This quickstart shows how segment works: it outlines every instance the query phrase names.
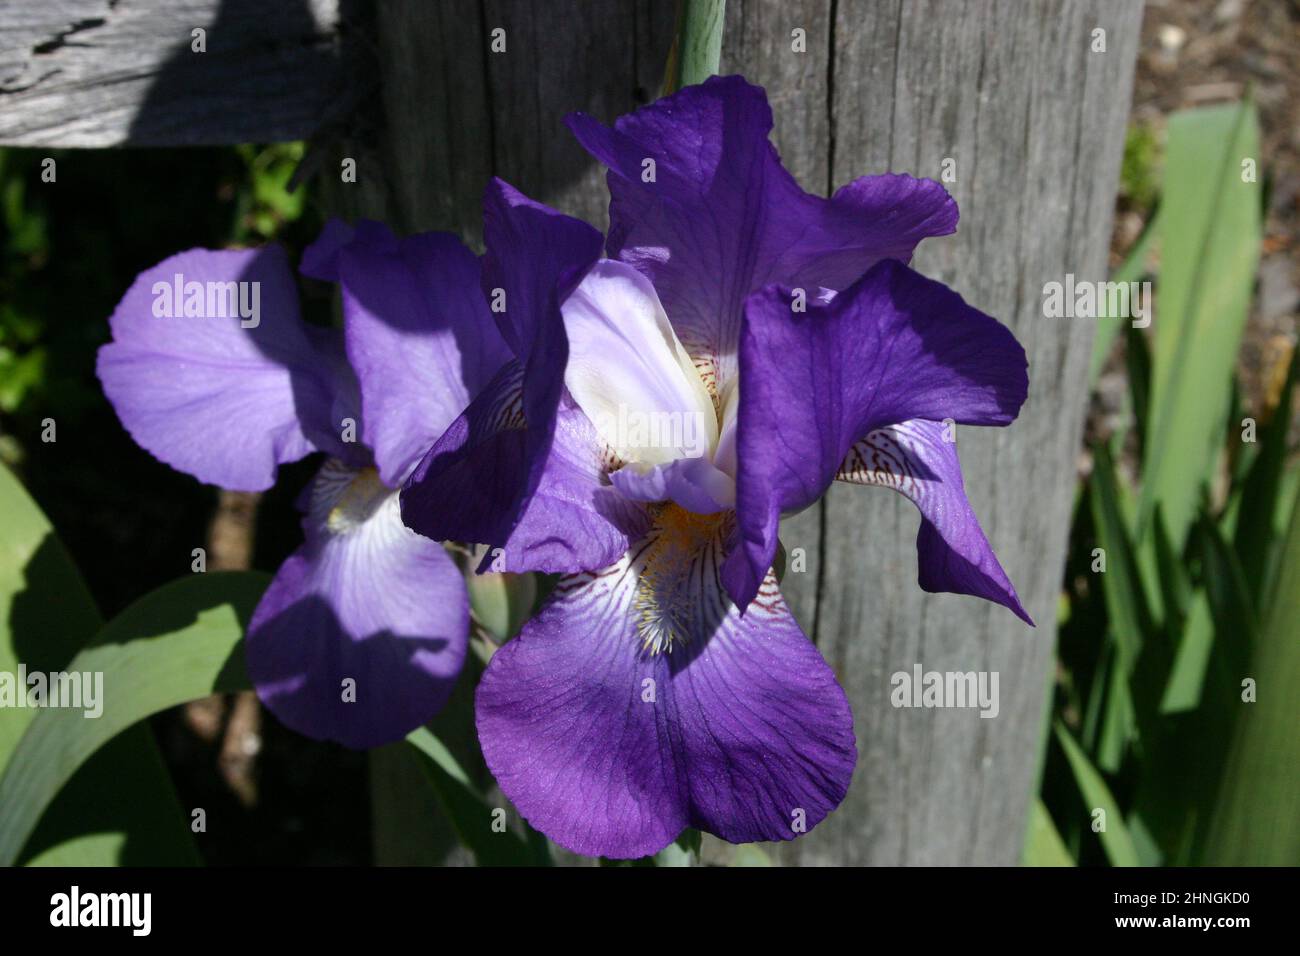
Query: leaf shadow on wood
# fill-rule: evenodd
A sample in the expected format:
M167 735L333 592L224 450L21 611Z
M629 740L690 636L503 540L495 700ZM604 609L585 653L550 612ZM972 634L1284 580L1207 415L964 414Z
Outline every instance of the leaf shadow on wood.
M222 0L211 23L194 23L189 33L177 37L175 49L157 73L131 121L128 138L131 145L225 145L242 142L266 142L302 138L303 115L318 114L317 129L350 113L365 92L358 83L365 74L356 67L361 48L351 27L360 21L367 6L357 0L339 0L336 21L330 23L334 5L326 0ZM290 91L281 88L287 81Z

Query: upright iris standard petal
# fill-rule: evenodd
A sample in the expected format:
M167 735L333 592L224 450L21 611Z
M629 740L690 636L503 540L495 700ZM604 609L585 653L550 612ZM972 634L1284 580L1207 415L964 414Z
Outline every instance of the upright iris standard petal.
M997 321L967 305L956 293L893 260L876 266L826 306L809 304L799 312L789 290L769 289L749 299L740 354L741 379L737 431L737 509L742 544L728 560L723 573L728 590L742 607L752 598L775 556L779 516L811 505L827 490L853 444L876 429L916 419L983 425L1005 425L1014 419L1027 394L1026 357L1013 335Z
M478 285L479 261L454 235L430 232L397 240L381 223L361 222L347 244L340 244L334 254L338 279L342 287L345 334L348 357L359 378L362 404L362 438L373 450L381 478L389 485L399 485L444 431L511 356L499 334Z
M791 839L820 822L844 797L856 758L849 706L830 669L794 622L771 577L750 612L742 618L715 583L729 520L724 516L700 517L669 504L657 511L655 526L620 562L601 571L562 579L549 605L492 658L476 695L478 729L486 761L504 792L532 824L574 852L626 859L657 852L690 825L735 842Z
M355 383L342 358L340 345L322 330L312 330L300 320L295 286L283 251L274 246L256 250L224 251L193 250L175 255L138 276L111 317L112 341L98 352L97 372L110 402L135 441L162 461L205 482L236 490L261 491L274 483L278 465L297 460L318 449L347 455L339 439L342 417L355 412Z
M648 279L626 264L605 260L598 262L563 304L562 313L570 351L564 379L570 393L620 459L660 465L681 458L696 458L710 454L718 439L717 418L708 392L673 330Z
M468 600L461 573L440 545L416 534L401 524L395 492L383 485L374 469L354 470L330 460L313 483L305 524L306 542L280 568L250 621L246 652L250 676L263 702L288 726L310 737L332 740L354 748L367 748L398 740L431 718L445 703L464 660L469 623Z
M783 166L769 139L773 118L763 90L734 77L714 77L618 119L612 131L582 113L568 117L568 124L584 147L610 169L610 254L633 264L650 277L681 340L718 393L734 375L743 304L747 295L772 282L806 289L810 299L822 288L842 290L881 258L909 259L920 239L952 233L957 223L957 206L940 184L903 175L866 176L840 189L830 200L804 192Z
M953 430L949 424L918 419L874 430L853 444L836 477L847 482L890 487L914 501L923 518L918 532L919 584L924 590L974 595L1004 605L1028 623L1033 624L981 528L965 493Z
M552 570L578 570L573 561L608 555L627 534L604 517L595 489L601 487L596 439L589 427L568 429L574 442L594 445L576 452L553 448L569 352L560 305L600 255L601 236L589 226L532 201L498 179L489 186L485 198L485 253L481 285L503 335L516 357L453 424L421 462L403 490L402 515L410 527L437 540L466 540L504 548L507 561L527 561L526 554L538 547ZM600 532L589 544L555 551L559 516L579 504L594 516ZM530 499L545 485L558 509L526 520ZM516 564L518 570L541 570Z

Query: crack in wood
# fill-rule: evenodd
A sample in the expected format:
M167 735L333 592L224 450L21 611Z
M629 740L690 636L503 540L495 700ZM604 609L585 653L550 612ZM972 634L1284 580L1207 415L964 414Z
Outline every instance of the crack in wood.
M48 55L65 47L93 47L95 44L70 42L69 37L103 26L108 21L104 18L87 18L72 23L68 29L59 32L51 39L33 46L32 53L38 56Z

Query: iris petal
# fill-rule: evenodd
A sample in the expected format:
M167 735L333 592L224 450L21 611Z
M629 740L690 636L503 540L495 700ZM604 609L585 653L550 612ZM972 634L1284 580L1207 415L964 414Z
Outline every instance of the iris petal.
M551 438L531 495L519 500L521 475L530 467L523 408L524 370L513 361L450 427L427 454L401 493L402 517L409 527L436 540L456 540L493 546L489 564L499 571L565 573L606 566L626 550L630 537L644 532L645 519L642 507L621 497L605 479L605 471L616 464L584 414L565 396L554 414Z
M618 119L612 130L580 113L565 120L581 144L609 169L610 215L609 254L634 265L651 278L677 334L719 394L735 373L743 307L747 295L772 282L804 288L811 300L820 288L843 290L876 262L888 258L908 260L919 240L955 231L958 207L939 183L903 175L866 176L841 188L829 199L805 192L783 166L769 138L773 122L764 91L737 76L713 77Z
M445 703L463 663L468 633L468 600L461 573L441 546L406 529L400 521L395 493L382 484L373 470L355 471L330 460L311 486L310 505L304 524L306 542L281 566L250 621L246 651L250 676L263 702L283 722L303 735L365 749L398 740L431 718Z
M717 440L717 417L705 387L668 321L649 281L629 265L606 260L597 263L561 307L570 351L564 379L570 393L608 443L623 460L658 464L710 454Z
M853 443L874 430L918 418L981 425L1005 425L1014 419L1027 394L1026 354L1009 331L992 318L967 305L956 293L894 261L885 261L825 305L808 304L806 313L795 310L789 290L769 289L749 299L742 343L737 442L737 504L741 543L723 571L729 592L743 608L753 596L775 556L779 515L807 507L826 491Z
M234 490L261 491L273 485L278 466L322 449L338 455L357 455L359 448L347 448L341 440L345 417L357 416L355 380L344 362L337 334L307 326L299 317L297 291L283 251L273 246L255 250L225 251L192 250L171 257L139 275L110 317L113 341L99 349L97 374L121 421L137 443L165 463L209 483ZM241 296L251 312L256 293L257 315L244 319L233 304ZM175 309L192 301L196 315ZM174 301L179 282L181 303ZM193 301L187 289L198 290Z
M534 826L576 853L626 858L655 853L690 825L735 842L791 839L820 822L844 797L856 758L849 706L830 669L793 620L771 577L749 613L741 618L718 584L717 571L728 530L725 516L700 518L670 506L659 511L656 527L621 561L602 571L562 578L548 606L491 659L476 696L477 722L486 761L507 796ZM653 637L669 626L673 639L655 654Z
M398 239L379 223L360 222L352 238L335 253L342 292L347 354L361 384L363 440L372 448L382 479L392 485L400 484L432 444L510 357L479 287L479 260L452 234L426 233Z
M409 478L402 495L403 517L412 528L436 540L459 540L505 548L507 560L529 563L528 546L556 544L537 557L555 570L572 570L572 553L587 553L583 535L591 525L577 525L572 540L563 533L560 517L584 502L587 512L600 518L602 505L592 500L593 481L583 479L575 489L564 480L554 497L562 504L558 512L515 534L549 469L557 476L601 474L603 448L589 428L572 449L554 449L569 349L559 306L599 257L602 236L588 225L532 201L500 180L492 181L485 196L485 254L481 281L500 331L516 356L436 443ZM594 546L596 555L604 557L622 534L618 529L606 529ZM512 570L537 570L517 564Z
M852 483L890 487L912 500L923 517L917 540L920 585L924 590L974 595L1004 605L1028 623L1033 624L981 528L966 495L951 425L939 422L914 420L874 430L852 446L836 477Z

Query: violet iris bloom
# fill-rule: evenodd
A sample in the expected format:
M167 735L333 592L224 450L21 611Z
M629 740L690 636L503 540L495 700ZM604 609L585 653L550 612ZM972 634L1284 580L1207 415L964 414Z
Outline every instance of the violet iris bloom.
M400 520L396 491L423 454L508 356L477 288L478 260L451 235L428 234L397 240L381 225L332 223L304 256L302 272L343 285L344 329L317 328L300 320L295 281L279 247L234 251L192 250L172 257L139 275L111 317L113 341L100 350L97 369L105 391L131 437L158 459L205 482L233 490L258 491L273 485L278 466L320 451L329 456L302 497L304 544L281 565L250 621L246 648L249 673L262 700L285 724L306 735L364 749L401 738L441 709L462 666L468 635L468 599L462 574L440 544L409 531ZM235 313L242 293L246 319Z
M402 493L403 518L422 534L493 544L503 569L564 574L546 606L492 658L476 694L477 721L484 757L503 790L534 827L576 852L629 858L656 852L690 826L735 842L791 839L821 821L844 797L857 758L850 708L834 674L791 616L772 572L779 518L815 503L835 478L892 487L914 500L923 517L918 541L921 587L982 596L1029 620L973 515L943 422L1004 426L1014 419L1027 394L1026 356L1007 328L904 265L921 239L953 232L958 210L940 184L899 174L858 178L828 200L804 193L784 169L768 138L772 118L762 90L733 77L710 79L620 119L611 130L580 114L568 120L582 144L610 169L610 259L602 259L600 234L495 182L486 195L484 289L505 307L497 318L516 358L435 444Z

